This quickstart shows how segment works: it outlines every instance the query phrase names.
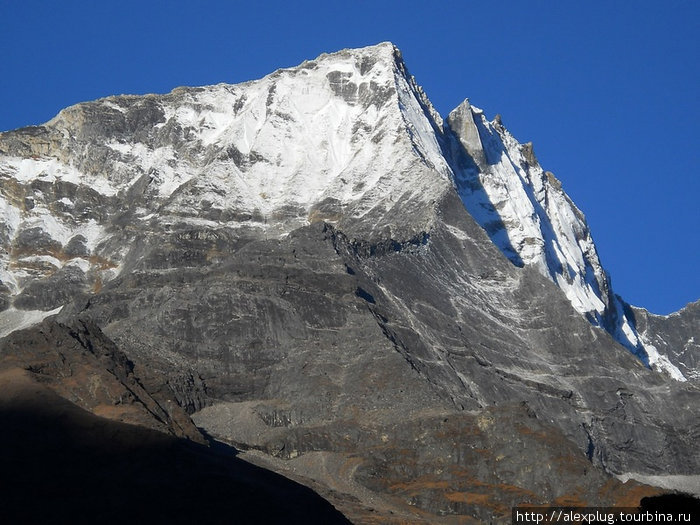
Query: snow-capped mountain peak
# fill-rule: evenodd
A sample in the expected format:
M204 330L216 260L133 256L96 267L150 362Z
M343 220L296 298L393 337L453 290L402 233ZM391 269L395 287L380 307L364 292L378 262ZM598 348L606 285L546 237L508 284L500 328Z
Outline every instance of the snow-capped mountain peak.
M6 307L46 312L62 305L61 276L68 273L78 286L98 287L117 276L135 232L152 230L151 223L170 228L180 225L251 228L279 237L313 221L344 222L347 232L357 225L379 231L411 228L411 219L421 226L433 213L430 203L450 189L450 171L438 141L439 117L405 67L398 50L389 42L374 46L326 54L298 66L277 71L261 79L237 85L220 84L198 88L179 88L166 95L115 96L66 108L47 124L0 134L0 176L4 186L0 201L2 247L0 270ZM31 293L34 283L55 279L55 293ZM396 203L411 211L400 225L394 220Z
M327 54L247 83L176 89L167 95L115 96L66 108L45 125L0 134L1 223L0 276L4 308L42 313L60 307L71 293L65 290L66 278L75 289L97 289L120 273L134 237L161 228L199 227L251 229L279 238L308 223L322 221L340 226L347 235L371 238L382 232L394 239L429 231L436 216L435 203L455 187L470 214L514 265L532 265L560 287L576 310L609 333L648 364L683 380L683 375L637 335L600 262L585 218L564 192L558 180L539 165L530 144L519 144L498 119L489 122L482 111L466 100L443 121L405 66L398 48L389 42Z

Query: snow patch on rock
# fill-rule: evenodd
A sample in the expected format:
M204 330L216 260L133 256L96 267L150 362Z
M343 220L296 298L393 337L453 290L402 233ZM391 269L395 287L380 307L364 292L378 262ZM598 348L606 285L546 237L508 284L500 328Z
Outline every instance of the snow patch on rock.
M15 331L30 327L41 322L48 317L59 313L63 307L62 306L49 311L33 310L19 310L12 307L4 311L0 312L0 338L4 337Z

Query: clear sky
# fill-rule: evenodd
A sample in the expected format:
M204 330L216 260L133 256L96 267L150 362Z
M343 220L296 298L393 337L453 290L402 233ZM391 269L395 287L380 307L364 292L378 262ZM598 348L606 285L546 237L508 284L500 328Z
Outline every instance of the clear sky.
M532 141L541 164L556 175L590 223L602 262L611 275L614 289L627 301L664 315L700 298L700 233L698 126L700 119L700 2L694 1L465 1L272 1L264 2L206 1L72 1L0 0L0 131L44 122L70 104L115 94L163 93L182 85L199 85L250 80L327 52L391 40L401 49L408 67L443 116L467 97L490 117L501 114L504 123L521 142Z

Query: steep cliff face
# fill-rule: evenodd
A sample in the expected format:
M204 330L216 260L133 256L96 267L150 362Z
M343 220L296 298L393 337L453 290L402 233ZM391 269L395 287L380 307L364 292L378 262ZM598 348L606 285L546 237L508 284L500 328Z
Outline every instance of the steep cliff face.
M90 319L130 358L167 380L174 397L207 432L237 445L252 459L302 478L359 522L371 515L436 522L443 513L504 520L517 502L628 503L647 489L617 482L611 475L684 475L691 484L700 467L693 451L698 436L696 362L654 342L652 322L640 338L632 312L613 294L584 219L552 175L542 171L529 145L519 145L498 121L488 122L481 111L464 102L443 123L391 44L330 54L246 84L175 89L171 94L115 97L67 108L46 125L0 134L0 161L2 229L0 337L54 314L64 326Z

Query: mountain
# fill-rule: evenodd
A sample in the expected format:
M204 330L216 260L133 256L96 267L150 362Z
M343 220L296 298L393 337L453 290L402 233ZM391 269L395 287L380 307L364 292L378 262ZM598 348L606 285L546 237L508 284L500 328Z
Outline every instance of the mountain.
M30 368L39 331L43 345L59 347L64 327L82 327L98 340L154 379L139 380L149 396L168 395L201 430L240 449L242 457L312 487L354 522L446 522L457 516L479 520L509 521L510 508L517 503L631 504L660 490L614 476L699 493L697 348L698 310L692 306L666 321L629 306L614 293L584 218L552 174L541 169L530 144L520 145L497 119L490 121L466 100L443 121L409 72L395 46L388 43L325 55L245 84L176 89L167 95L117 96L66 108L47 124L0 134L1 299L0 354L16 367ZM29 356L18 352L18 337Z

